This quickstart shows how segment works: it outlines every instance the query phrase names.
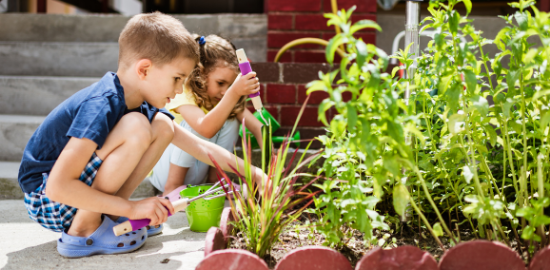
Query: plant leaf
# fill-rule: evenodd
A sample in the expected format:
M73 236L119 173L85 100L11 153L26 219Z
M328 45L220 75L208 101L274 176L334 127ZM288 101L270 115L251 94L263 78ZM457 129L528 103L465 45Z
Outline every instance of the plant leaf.
M326 93L327 89L326 86L324 82L320 80L314 80L306 85L307 89L307 90L306 94L308 95L315 91L325 91Z
M363 67L363 65L368 55L367 45L361 40L358 40L355 45L356 47L357 52L357 56L356 60L359 68Z
M330 40L326 48L326 58L328 63L332 64L334 61L334 55L337 49L343 42L343 35L341 34L337 34L337 35L330 39Z
M357 123L357 112L355 107L350 103L348 103L347 106L347 110L348 126L348 130L350 130L354 129Z
M406 208L409 202L410 198L410 196L406 186L402 184L397 184L399 185L394 186L393 193L393 205L395 210L400 216L404 217Z
M402 68L400 66L396 66L392 69L391 76L393 78L394 78L396 73Z
M328 123L326 119L326 115L325 112L333 106L334 106L335 103L329 99L328 98L324 100L323 100L319 106L318 109L318 120L319 120L326 126L328 126Z
M350 29L350 34L353 34L358 31L362 29L369 28L373 28L379 31L382 31L381 27L375 22L371 20L361 20L353 24L353 25Z
M464 131L465 129L465 124L464 119L465 121L465 115L463 114L454 114L449 117L448 127L450 132L454 135L458 134Z
M462 1L465 5L467 11L467 15L471 12L472 6L472 4L470 0L462 0Z
M473 177L474 176L469 166L465 166L463 167L462 168L462 174L468 184L470 184L471 180Z
M464 69L465 80L468 91L470 91L470 93L474 93L476 89L477 83L476 75L475 74L472 70L468 69L466 69L465 71Z
M443 230L439 222L438 222L434 224L433 229L435 235L439 237L444 235Z
M457 34L458 30L459 20L460 22L460 16L457 11L455 11L453 10L449 19L449 29L453 36Z
M476 95L476 96L471 97L470 100L471 101L474 108L479 112L482 117L486 117L488 113L489 109L489 106L487 101L484 97Z

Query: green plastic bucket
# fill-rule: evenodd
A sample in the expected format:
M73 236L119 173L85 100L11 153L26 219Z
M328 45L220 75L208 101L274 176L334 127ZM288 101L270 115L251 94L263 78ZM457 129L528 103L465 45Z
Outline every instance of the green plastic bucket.
M210 200L201 199L191 202L185 210L191 231L198 232L207 232L212 227L218 227L223 209L224 209L225 197L224 196ZM180 192L181 198L192 198L202 194L210 188L214 184L200 184L202 185L190 186ZM222 190L212 195L212 196L216 195L223 194L223 190Z

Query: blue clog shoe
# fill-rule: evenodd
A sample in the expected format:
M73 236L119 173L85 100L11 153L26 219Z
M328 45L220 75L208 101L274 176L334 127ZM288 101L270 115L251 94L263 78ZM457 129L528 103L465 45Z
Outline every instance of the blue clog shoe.
M93 234L87 237L80 237L68 235L63 231L61 238L58 240L57 247L58 252L63 256L70 258L84 257L101 254L112 254L127 253L136 250L142 246L147 238L147 233L145 229L141 229L119 236L114 236L113 227L119 224L106 217L104 217L102 223Z

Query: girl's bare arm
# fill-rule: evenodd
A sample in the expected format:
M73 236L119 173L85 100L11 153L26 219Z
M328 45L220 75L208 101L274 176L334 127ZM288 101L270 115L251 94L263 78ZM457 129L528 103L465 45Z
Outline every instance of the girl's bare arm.
M189 125L198 133L202 136L207 138L211 138L220 130L230 114L238 100L238 96L235 100L232 96L224 96L218 105L207 114L206 115L202 109L195 105L182 105L176 108L175 111L180 114Z
M185 105L179 106L176 110L194 130L202 136L209 138L213 137L221 128L227 119L240 98L245 94L255 93L260 90L258 81L255 77L255 73L251 72L244 76L239 75L233 84L217 105L206 115L202 109L195 105Z

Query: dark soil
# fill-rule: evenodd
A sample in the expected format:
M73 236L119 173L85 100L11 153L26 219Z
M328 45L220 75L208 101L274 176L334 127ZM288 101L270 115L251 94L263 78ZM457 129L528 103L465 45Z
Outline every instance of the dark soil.
M419 233L419 227L411 228L405 224L402 230L395 230L395 226L389 231L383 231L375 230L373 233L377 239L372 245L364 241L363 234L356 230L350 232L351 237L344 239L345 244L341 247L335 248L350 260L353 268L361 258L372 249L377 247L385 249L389 249L400 246L407 245L415 246L430 253L438 262L445 251L437 244L426 228L421 228ZM275 243L271 251L264 259L271 269L289 252L300 247L313 245L322 246L325 241L324 237L320 234L312 227L305 226L304 224L314 222L314 218L308 217L304 214L301 219L292 223L279 237L279 241ZM231 239L230 248L242 249L246 249L245 241L240 232ZM476 239L468 228L460 228L460 241L466 241ZM454 244L446 237L439 237L445 249L451 248ZM511 240L512 249L517 251L517 242Z

